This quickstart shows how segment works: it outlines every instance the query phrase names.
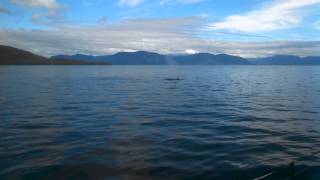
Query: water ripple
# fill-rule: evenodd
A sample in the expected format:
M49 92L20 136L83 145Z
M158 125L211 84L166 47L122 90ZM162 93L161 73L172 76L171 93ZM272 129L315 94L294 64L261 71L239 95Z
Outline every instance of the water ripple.
M296 160L296 169L311 168L311 170L299 175L299 179L311 179L319 176L320 127L320 109L319 92L320 84L319 67L281 67L223 66L219 67L209 66L156 67L150 66L96 67L78 66L60 67L11 66L0 68L0 103L1 107L0 118L0 179L167 179L251 179L276 169L281 169L273 179L283 179L287 177L287 164Z

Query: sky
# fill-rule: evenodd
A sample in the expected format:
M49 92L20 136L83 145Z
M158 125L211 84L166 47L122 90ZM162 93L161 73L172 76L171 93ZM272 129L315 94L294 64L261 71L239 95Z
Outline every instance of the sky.
M277 55L320 56L320 0L0 0L0 44L20 48L47 57L60 54L82 54L99 55L112 54L123 51L131 52L136 51L149 51L164 54L192 54L202 52L217 54L224 53L249 58L263 57Z

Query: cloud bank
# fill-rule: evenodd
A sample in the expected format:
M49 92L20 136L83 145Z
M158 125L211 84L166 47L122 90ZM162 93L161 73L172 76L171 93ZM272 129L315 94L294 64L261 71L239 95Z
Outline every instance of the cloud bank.
M123 21L120 23L91 26L81 25L68 25L58 26L50 30L0 29L0 44L8 45L28 50L41 55L49 56L59 54L73 54L80 53L97 55L110 54L122 51L133 51L142 50L156 52L164 54L197 52L224 53L245 57L256 57L269 56L279 54L288 54L301 56L320 55L320 41L278 41L266 42L211 40L194 37L184 30L190 27L199 26L199 17L189 17L187 18L131 20Z
M305 17L310 12L305 12L313 5L318 5L320 0L276 0L264 5L256 10L241 14L229 16L220 22L208 23L207 16L194 16L175 18L171 17L167 18L154 18L144 19L118 20L111 23L106 16L102 16L98 23L84 25L69 21L63 17L64 12L63 5L56 0L9 0L14 4L24 7L28 11L32 11L31 22L44 27L40 29L30 28L25 29L9 28L0 28L0 44L12 46L30 51L40 55L49 56L60 54L74 54L79 53L96 55L113 54L122 51L137 51L142 50L156 52L163 54L178 54L182 53L193 54L199 52L207 52L216 54L223 53L245 57L262 57L283 54L302 56L320 56L320 39L315 39L308 41L273 41L269 40L265 37L255 35L256 32L272 31L297 26L302 23ZM116 0L116 5L135 7L149 0ZM204 1L206 0L161 0L157 2L169 3L173 2L190 4ZM315 30L320 28L320 20L309 26ZM0 13L10 14L10 10L0 6ZM237 37L228 39L220 37L225 35ZM242 40L237 41L240 36Z

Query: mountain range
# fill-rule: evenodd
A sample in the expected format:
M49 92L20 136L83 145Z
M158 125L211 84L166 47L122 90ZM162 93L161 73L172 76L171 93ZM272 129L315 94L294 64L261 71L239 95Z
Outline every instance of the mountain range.
M216 55L208 53L200 53L188 55L164 55L156 53L143 51L131 52L121 52L111 55L96 56L80 54L70 55L59 55L48 58L36 55L26 51L7 46L0 45L0 65L72 65L106 65L110 64L115 65L320 65L320 56L316 56L302 57L286 55L278 55L264 58L246 59L241 57L224 54L220 54Z
M141 51L135 52L122 52L112 55L98 56L94 56L78 54L69 56L65 55L54 56L51 58L75 60L80 60L94 62L109 62L114 65L249 65L253 63L245 59L240 57L223 54L216 55L207 53L201 53L190 55L163 55L156 53Z
M166 64L175 65L320 65L320 56L315 56L303 57L287 55L278 55L264 58L246 59L237 56L233 56L225 54L220 54L216 55L208 53L201 53L189 55L163 55L155 53L140 51L135 52L122 52L112 55L99 56L95 56L79 54L69 56L67 55L61 55L51 57L56 58L74 60L78 60L94 62L109 62L114 65L168 65Z
M107 65L111 63L103 62L93 62L77 60L72 60L56 59L48 58L33 54L33 53L19 49L7 46L0 45L0 65Z
M285 55L275 55L277 56L265 57L267 58L262 58L251 60L254 64L261 65L320 65L320 57L318 56L301 57L297 56Z

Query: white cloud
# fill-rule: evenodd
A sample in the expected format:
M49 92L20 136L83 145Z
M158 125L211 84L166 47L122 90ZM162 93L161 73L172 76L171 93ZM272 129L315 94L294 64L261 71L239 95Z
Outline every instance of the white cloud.
M268 56L278 54L287 54L303 56L314 55L320 55L320 41L276 41L258 42L211 40L197 38L185 32L185 28L198 26L199 17L190 17L186 18L164 19L144 19L124 21L116 24L90 25L62 25L50 30L4 29L0 29L0 44L12 46L31 51L37 54L48 56L59 54L74 54L79 53L100 55L107 54L112 54L121 51L129 51L142 50L156 52L165 54L180 53L211 52L209 53L223 53L247 57ZM35 21L40 17L35 16Z
M302 12L304 8L314 5L320 4L320 0L276 0L264 7L257 10L255 10L239 15L232 15L227 17L224 21L220 22L213 23L208 25L208 30L226 30L246 32L252 33L256 32L271 31L273 30L290 28L294 26L299 25L302 21L304 17L306 12Z
M31 8L44 8L54 10L52 9L57 9L61 6L60 5L56 0L11 0L11 2L16 4L19 5Z
M56 0L9 0L13 3L19 6L25 7L28 10L32 13L31 22L36 24L40 24L50 26L50 23L55 23L60 22L64 19L64 15L67 10L66 6L63 5L65 4L61 4Z
M187 54L194 54L198 53L198 51L193 49L186 49L185 52Z
M144 0L119 0L119 5L124 5L128 6L133 7L140 5L143 1Z

